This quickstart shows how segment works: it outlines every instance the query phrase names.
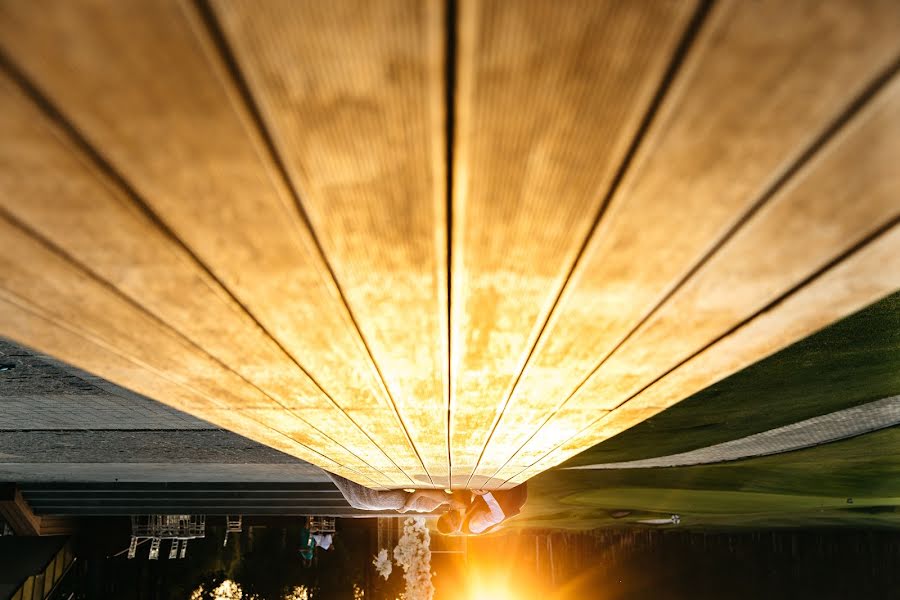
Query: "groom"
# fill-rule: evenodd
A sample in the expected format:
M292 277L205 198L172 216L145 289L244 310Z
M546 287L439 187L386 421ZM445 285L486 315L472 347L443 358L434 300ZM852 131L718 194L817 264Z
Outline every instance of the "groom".
M465 491L446 492L442 490L427 489L410 492L402 490L373 490L334 474L326 472L353 508L372 511L395 510L401 513L411 512L430 513L447 504L451 508L438 519L437 526L440 533L451 535L476 535L493 530L503 522L519 513L527 498L527 487L525 483L508 490L475 490L470 494Z
M524 483L508 490L472 490L473 497L467 509L463 510L452 508L440 517L437 524L438 531L446 535L476 535L489 532L495 529L502 523L520 513L522 507L527 499L527 484Z

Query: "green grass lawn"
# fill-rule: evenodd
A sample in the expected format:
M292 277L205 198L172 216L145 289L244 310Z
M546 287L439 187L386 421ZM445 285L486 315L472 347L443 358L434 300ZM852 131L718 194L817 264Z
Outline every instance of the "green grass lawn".
M585 528L632 522L641 518L676 513L682 515L681 527L801 527L828 525L900 527L900 483L900 426L857 437L795 452L712 465L656 469L601 471L568 471L557 469L541 474L530 482L529 502L518 526ZM640 459L686 451L727 441L900 393L900 292L696 394L659 415L573 458L565 466ZM608 515L615 509L632 510L632 515L616 520Z

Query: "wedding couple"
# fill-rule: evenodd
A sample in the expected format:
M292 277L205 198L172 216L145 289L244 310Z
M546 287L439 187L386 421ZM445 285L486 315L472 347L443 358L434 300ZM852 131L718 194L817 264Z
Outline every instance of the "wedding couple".
M439 532L448 535L475 535L489 532L505 521L519 513L527 498L527 485L521 484L508 490L494 490L454 491L450 493L440 490L426 489L409 492L402 490L373 490L336 475L327 473L351 506L356 509L377 511L394 510L401 512L432 513L445 506L450 507L438 518L437 527Z

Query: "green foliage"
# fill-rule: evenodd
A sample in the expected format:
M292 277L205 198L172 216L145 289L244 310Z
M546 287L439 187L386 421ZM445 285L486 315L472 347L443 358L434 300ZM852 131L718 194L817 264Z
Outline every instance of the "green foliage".
M897 293L699 392L660 414L573 458L565 466L634 460L683 452L735 439L900 393L900 293Z

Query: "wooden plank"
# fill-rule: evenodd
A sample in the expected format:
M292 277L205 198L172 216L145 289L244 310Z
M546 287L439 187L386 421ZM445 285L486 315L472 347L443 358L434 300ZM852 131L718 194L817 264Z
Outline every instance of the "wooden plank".
M76 529L76 523L70 519L46 517L35 514L31 506L15 483L0 483L0 516L10 527L17 536L47 536L72 534Z
M83 155L7 78L0 75L0 136L18 142L0 146L0 207L48 239L128 297L228 365L248 381L262 389L287 410L291 410L312 428L337 440L319 449L327 455L334 445L341 445L361 463L365 462L385 472L401 475L385 454L320 390L275 342L263 332L220 286L200 268L187 252L165 234Z
M891 228L810 283L695 357L647 389L639 396L599 421L590 424L579 433L519 474L510 473L511 479L508 485L515 485L559 463L632 425L634 411L642 411L642 418L648 418L689 395L776 352L896 291L900 286L900 224L894 224Z
M454 485L466 485L478 462L480 453L584 240L602 204L606 192L662 80L676 46L696 8L695 2L594 2L572 3L469 1L459 3L458 77L453 182L451 341L451 453ZM509 422L513 428L531 421L525 414Z
M212 3L268 129L345 296L414 443L435 485L449 486L447 366L448 362L446 166L444 63L445 9L440 2L343 0L323 3L282 0L264 3L227 0Z
M76 521L68 518L52 517L47 517L41 516L41 531L40 535L46 536L63 535L70 535L78 531L78 525Z
M14 483L1 483L0 488L0 516L10 527L17 536L41 536L41 517L34 514L18 488Z
M49 317L55 326L68 328L131 359L196 392L197 403L183 400L176 405L166 396L157 396L159 400L215 423L231 420L231 414L253 421L257 410L278 410L278 421L271 426L307 448L315 448L330 455L335 462L345 465L379 485L391 485L390 480L319 432L311 429L291 411L284 410L272 399L107 286L89 275L9 221L0 214L0 296L11 303ZM37 344L32 332L24 328L16 311L9 311L0 317L0 334L30 345L66 360L65 348L45 348ZM331 462L317 453L306 452L301 458L323 467ZM236 431L252 438L252 431L245 428ZM129 380L132 389L140 390ZM103 376L106 370L102 369L97 374Z
M900 149L900 77L896 78L879 94L773 198L757 211L737 233L605 362L553 416L515 459L527 465L598 417L592 413L598 398L624 403L661 375L671 370L794 287L892 220L900 219L900 171L896 167ZM770 334L776 339L782 333L775 329ZM690 395L685 393L671 403Z
M222 428L240 432L244 436L296 457L370 486L378 486L375 482L337 464L318 453L266 425L251 420L236 412L221 408L222 404L214 404L195 390L170 380L166 372L159 372L130 358L123 357L114 349L72 330L66 325L58 325L49 316L35 312L34 307L26 308L0 296L0 310L10 318L4 322L3 334L13 339L28 339L33 348L46 353L53 353L68 363L103 377L119 385L131 384L133 390L149 397L164 398L167 405L187 413L200 407L206 415L206 420Z
M35 581L35 577L31 576L30 575L21 588L22 600L35 600L34 595Z
M83 2L4 3L0 8L0 36L7 55L47 94L97 150L128 180L160 218L360 427L371 435L388 456L414 481L428 477L402 428L379 375L315 243L282 179L267 156L260 136L194 6L172 2L137 3L91 0Z
M609 208L593 234L523 374L478 472L489 477L527 442L530 459L513 459L519 467L574 432L558 423L541 429L548 412L555 412L581 384L752 208L763 194L900 53L900 11L896 2L843 0L826 4L806 0L788 3L769 0L751 3L717 2L703 27ZM595 395L577 404L582 424L593 420L628 397L615 393ZM885 208L881 199L858 216L856 233L879 219L874 213ZM609 386L628 385L630 374L619 371ZM648 352L668 356L665 346L643 347ZM764 292L748 299L751 304L763 300ZM664 341L677 345L682 332ZM811 257L813 264L828 257L826 253ZM795 267L799 272L811 267L800 262ZM838 212L831 204L824 210Z

